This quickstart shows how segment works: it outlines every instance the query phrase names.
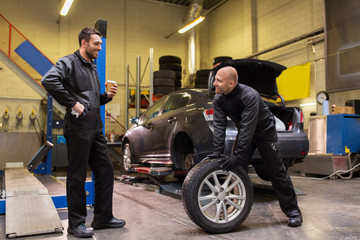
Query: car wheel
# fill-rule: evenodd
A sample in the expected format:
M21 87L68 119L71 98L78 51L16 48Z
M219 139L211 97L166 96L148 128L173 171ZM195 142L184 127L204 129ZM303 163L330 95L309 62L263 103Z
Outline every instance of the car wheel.
M186 213L192 221L207 232L212 233L223 233L231 231L237 228L247 217L251 209L253 201L253 188L249 177L245 171L239 167L235 168L231 171L227 172L222 170L216 159L208 159L201 162L191 169L187 175L182 186L182 200Z
M128 172L129 171L131 167L131 163L132 153L131 148L129 143L126 143L123 150L123 168L125 172Z

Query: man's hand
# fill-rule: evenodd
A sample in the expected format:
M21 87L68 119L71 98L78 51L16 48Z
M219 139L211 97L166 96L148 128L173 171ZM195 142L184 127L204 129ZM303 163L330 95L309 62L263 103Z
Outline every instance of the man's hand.
M107 98L111 98L115 96L117 94L118 86L117 84L114 84L111 88L110 92L107 92ZM105 86L107 86L107 83L105 83Z
M85 108L84 105L80 104L82 103L77 102L76 103L72 108L72 109L81 115L84 111Z
M220 164L220 168L224 170L224 171L228 171L233 169L234 168L238 165L238 157L234 156L235 155L231 155L224 158L219 159L218 162Z

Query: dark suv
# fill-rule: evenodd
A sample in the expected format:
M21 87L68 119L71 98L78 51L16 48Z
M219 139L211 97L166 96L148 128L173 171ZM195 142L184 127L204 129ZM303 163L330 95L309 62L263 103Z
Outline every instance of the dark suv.
M218 69L224 66L234 66L239 74L239 82L250 86L257 90L263 98L271 111L277 117L277 128L281 151L284 164L289 167L305 158L308 152L309 142L303 128L303 115L301 109L297 107L286 107L284 102L277 90L276 79L286 67L272 62L250 59L237 59L224 62L214 68L209 74L209 89L183 89L164 96L138 118L132 119L133 126L124 134L122 145L124 166L125 170L130 170L131 164L150 165L155 165L159 164L172 165L174 169L183 169L188 170L204 158L207 154L212 153L213 126L212 119L213 115L212 102L214 77ZM237 130L232 121L228 121L225 143L225 154L230 154L233 143L237 134ZM251 162L256 168L258 175L267 181L266 171L261 168L260 154L256 151ZM281 105L273 102L280 97Z

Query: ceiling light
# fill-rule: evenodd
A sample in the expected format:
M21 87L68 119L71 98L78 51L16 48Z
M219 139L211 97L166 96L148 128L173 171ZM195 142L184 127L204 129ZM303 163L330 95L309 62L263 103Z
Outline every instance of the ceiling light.
M206 18L202 16L200 16L179 30L178 29L178 33L182 33L181 34L187 31L195 26L201 22Z
M300 104L301 107L312 106L316 105L316 102L310 102L312 103L308 103Z
M60 15L65 16L66 16L74 0L66 0L61 10Z

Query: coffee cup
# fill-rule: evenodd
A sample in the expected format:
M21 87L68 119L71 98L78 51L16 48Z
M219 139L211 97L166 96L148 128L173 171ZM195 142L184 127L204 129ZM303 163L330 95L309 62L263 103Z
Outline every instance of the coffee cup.
M115 85L116 83L116 81L111 80L107 80L106 88L106 92L111 92L111 87Z

